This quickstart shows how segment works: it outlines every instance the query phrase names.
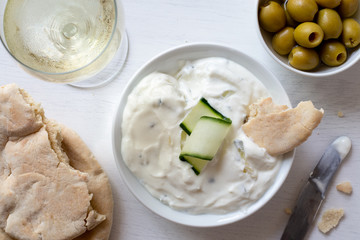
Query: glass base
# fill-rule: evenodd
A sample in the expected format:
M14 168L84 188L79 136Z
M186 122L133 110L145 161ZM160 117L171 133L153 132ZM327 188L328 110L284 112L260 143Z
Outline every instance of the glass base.
M105 68L95 75L85 80L67 84L74 87L83 88L94 88L103 86L107 84L113 80L119 74L123 67L127 57L128 53L128 37L126 31L124 31L124 35L122 38L121 43L117 51L111 61L107 64Z

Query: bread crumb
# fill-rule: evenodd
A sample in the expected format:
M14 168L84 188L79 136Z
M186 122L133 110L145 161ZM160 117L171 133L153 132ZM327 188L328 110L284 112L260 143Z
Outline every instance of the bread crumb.
M286 214L291 215L292 213L292 209L290 208L285 208L284 210Z
M338 112L337 114L339 118L345 117L344 116L343 112L339 111Z
M337 190L344 193L349 194L353 193L352 192L352 186L350 182L343 182L339 184L336 187Z
M326 210L322 216L321 220L318 224L318 227L321 232L326 233L330 231L333 228L337 226L340 220L344 215L344 210L342 209L328 209L330 210Z

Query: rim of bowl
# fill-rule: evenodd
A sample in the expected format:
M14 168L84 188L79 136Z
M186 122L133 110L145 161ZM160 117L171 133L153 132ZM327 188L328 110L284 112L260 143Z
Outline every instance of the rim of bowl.
M134 73L122 91L119 101L114 114L112 130L112 138L113 152L118 170L127 187L136 199L144 206L157 215L162 217L168 220L182 225L196 227L214 227L226 225L246 218L258 211L270 201L278 191L283 184L289 173L294 160L295 150L284 154L280 168L272 185L264 192L263 196L253 203L248 209L245 214L240 209L226 214L191 214L174 209L162 203L157 199L151 195L145 187L128 168L122 157L121 150L121 128L123 112L126 105L128 96L137 84L141 81L143 77L153 71L151 67L155 62L181 54L182 51L199 50L213 50L239 56L257 65L270 76L271 81L275 82L285 98L287 104L291 107L291 103L286 92L279 81L271 71L267 69L258 61L240 51L230 47L223 45L205 42L196 42L198 43L185 44L171 48L160 53L149 60ZM152 204L145 200L150 200L162 209L153 209ZM137 190L133 188L133 184L142 190L139 190L144 193L145 198ZM209 217L215 220L207 221L199 221ZM134 179L135 183L131 183L129 177ZM287 170L280 174L281 168ZM194 59L206 58L200 56ZM262 79L257 79L263 84ZM277 178L278 184L274 185ZM269 90L267 86L270 93L276 90ZM183 221L191 219L190 222ZM249 70L249 71L256 76L257 75ZM221 56L212 56L216 58ZM229 59L235 62L235 60Z
M282 66L291 71L299 74L305 76L318 78L332 76L342 72L348 69L358 62L360 58L360 53L357 53L355 57L349 62L346 65L346 62L339 66L335 67L326 67L333 70L325 72L319 71L312 71L314 72L308 71L298 70L290 65L285 63L282 61L272 52L267 44L264 39L263 32L266 31L262 29L259 23L259 15L258 17L259 11L259 5L266 0L258 0L256 6L256 14L254 14L256 17L256 31L262 45L265 49L268 54L278 63ZM355 15L357 19L360 13L360 8ZM355 51L360 51L360 44L356 47ZM347 61L349 60L348 58Z

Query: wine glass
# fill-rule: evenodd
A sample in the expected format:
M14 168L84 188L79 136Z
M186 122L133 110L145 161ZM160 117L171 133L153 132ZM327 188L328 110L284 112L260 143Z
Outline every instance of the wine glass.
M95 87L103 85L114 79L123 66L127 56L128 46L128 41L124 25L124 13L122 5L119 0L15 0L2 0L0 4L0 38L7 51L27 72L41 79L56 83L69 83L74 86L81 87Z

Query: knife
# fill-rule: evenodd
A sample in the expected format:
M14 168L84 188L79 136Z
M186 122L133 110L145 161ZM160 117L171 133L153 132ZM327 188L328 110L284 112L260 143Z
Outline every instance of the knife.
M346 156L350 150L351 146L351 140L345 136L339 137L328 146L309 178L299 195L293 212L282 235L281 240L300 240L304 238L309 228L314 220L324 198L328 185L341 162Z

